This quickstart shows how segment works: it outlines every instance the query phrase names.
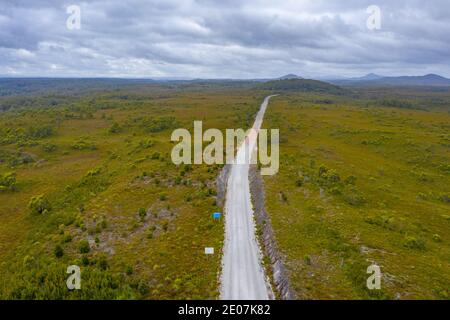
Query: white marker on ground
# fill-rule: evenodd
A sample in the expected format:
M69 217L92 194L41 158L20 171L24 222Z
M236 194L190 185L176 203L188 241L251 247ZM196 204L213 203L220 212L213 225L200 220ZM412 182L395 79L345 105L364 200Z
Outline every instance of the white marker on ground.
M214 254L214 248L212 247L205 247L205 254Z

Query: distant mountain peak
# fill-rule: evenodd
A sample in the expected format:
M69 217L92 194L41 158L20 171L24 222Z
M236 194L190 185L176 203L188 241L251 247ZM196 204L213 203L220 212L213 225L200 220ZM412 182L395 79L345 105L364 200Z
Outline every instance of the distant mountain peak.
M434 79L447 79L441 76L436 74L430 73L431 74L427 74L423 76L423 78Z
M366 74L366 75L356 79L360 80L374 80L383 78L384 77L377 74L373 73L370 73Z
M303 79L303 78L295 74L288 74L286 75L285 75L281 77L277 78L280 80L298 79Z

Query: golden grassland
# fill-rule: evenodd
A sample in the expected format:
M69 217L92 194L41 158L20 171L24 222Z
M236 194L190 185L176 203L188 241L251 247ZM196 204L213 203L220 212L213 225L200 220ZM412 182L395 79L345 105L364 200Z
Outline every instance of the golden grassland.
M259 94L236 91L204 91L162 90L144 88L137 90L126 90L116 93L99 93L80 98L71 104L50 108L44 107L0 113L0 176L14 173L16 181L14 186L0 191L0 298L7 299L141 299L194 299L217 298L220 255L224 233L222 223L213 221L211 214L217 210L215 180L221 167L201 165L176 167L171 161L170 154L173 144L169 141L172 130L178 127L192 128L194 120L204 120L204 129L211 127L222 129L249 126L262 98ZM68 291L66 287L66 267L73 264L81 266L82 290ZM205 257L204 250L206 246L215 248L217 254ZM30 200L40 194L33 207L29 207Z
M433 108L433 93L417 94L426 100L420 104L428 105L427 109L417 110L414 104L405 104L409 109L401 108L402 104L374 100L307 94L290 93L274 98L267 112L263 128L280 128L280 170L277 175L264 177L266 193L266 206L272 222L277 242L288 269L292 286L299 299L449 299L450 281L450 120L449 105ZM368 290L366 286L367 267L374 263L380 266L382 274L381 290ZM374 90L370 95L379 95L381 91ZM400 91L402 100L408 95Z

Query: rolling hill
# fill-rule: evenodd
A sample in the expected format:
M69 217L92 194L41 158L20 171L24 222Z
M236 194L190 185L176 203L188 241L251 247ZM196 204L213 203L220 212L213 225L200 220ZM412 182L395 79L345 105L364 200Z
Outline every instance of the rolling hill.
M348 93L348 91L338 86L329 83L316 80L306 79L287 79L285 80L279 80L269 81L262 84L258 84L258 89L270 90L278 92L281 91L310 92L325 93L335 94L339 95Z
M422 76L410 76L388 77L376 77L376 75L370 74L360 78L355 78L344 80L337 80L333 81L334 84L341 85L371 86L434 86L445 87L450 86L450 79L441 76L436 74L429 74Z
M283 76L279 78L277 79L279 80L283 80L298 79L303 79L303 78L295 74L288 74Z

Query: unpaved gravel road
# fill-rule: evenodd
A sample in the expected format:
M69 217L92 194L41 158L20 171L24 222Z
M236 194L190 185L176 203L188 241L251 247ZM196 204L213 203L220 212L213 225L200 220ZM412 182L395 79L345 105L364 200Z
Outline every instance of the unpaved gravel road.
M227 300L266 300L274 297L261 263L262 255L256 239L249 184L249 159L257 144L257 137L269 100L272 96L268 96L264 100L257 115L252 129L238 150L235 161L232 165L227 184L225 211L225 242L222 260L222 268L220 298Z

